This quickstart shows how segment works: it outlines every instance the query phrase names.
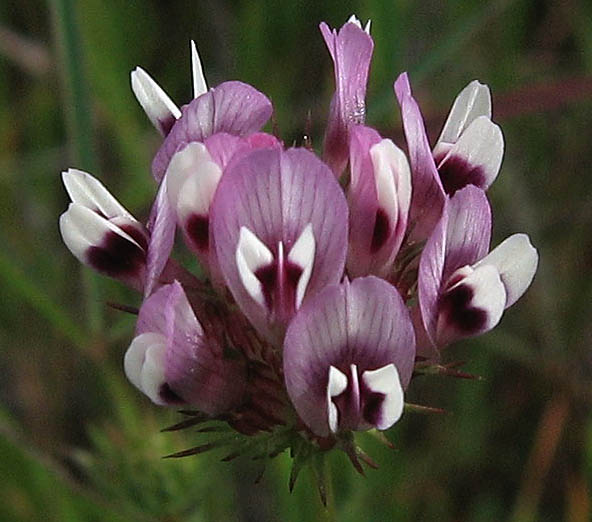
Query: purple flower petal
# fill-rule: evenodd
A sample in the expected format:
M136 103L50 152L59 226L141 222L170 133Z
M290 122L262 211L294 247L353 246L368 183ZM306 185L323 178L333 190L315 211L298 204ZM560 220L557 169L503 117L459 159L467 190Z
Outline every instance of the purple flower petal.
M370 273L382 276L386 275L390 269L401 244L405 233L411 196L410 170L405 155L389 139L382 140L374 130L361 126L357 126L352 129L350 150L351 166L351 181L348 193L348 198L350 205L350 240L347 265L349 273L353 276L366 275Z
M491 231L491 209L485 193L476 187L469 185L455 194L450 200L447 209L448 218L447 225L445 262L442 277L444 284L454 271L465 265L472 265L485 256L489 250Z
M491 229L491 211L486 195L482 190L472 186L467 186L455 194L446 205L440 221L433 231L421 255L418 276L418 297L424 325L427 333L432 342L437 343L436 327L440 305L440 295L453 273L462 267L474 264L486 254L489 248Z
M286 323L294 312L298 302L317 292L326 285L338 281L343 273L347 241L347 206L342 190L328 168L309 151L302 149L292 149L285 152L280 149L264 149L252 152L231 164L222 177L211 208L212 231L221 270L228 286L241 309L260 332L275 342L281 340ZM298 241L305 250L314 244L314 259L311 264L305 252L299 252ZM257 257L265 250L269 251L275 260L270 264L265 256ZM301 282L307 277L307 268L312 270L304 293ZM312 224L312 238L306 239L306 227ZM267 296L263 307L260 294Z
M167 193L167 184L165 179L160 185L155 202L152 208L148 226L151 234L148 249L146 263L146 278L144 288L144 295L147 296L152 293L167 263L174 244L176 223L175 214L170 205Z
M226 357L222 342L215 336L215 332L205 333L195 315L180 284L173 283L165 311L167 326L167 345L165 375L171 390L184 399L187 403L195 406L201 411L214 415L228 410L240 402L246 385L246 370L242 359Z
M324 159L338 177L345 168L348 158L349 130L352 125L364 123L365 117L365 100L368 74L374 45L371 37L361 26L357 20L348 22L338 31L330 29L325 23L320 23L320 29L334 63L336 89L331 104L330 114L324 142Z
M300 417L317 435L327 436L331 429L330 422L342 429L365 429L374 425L382 429L398 418L396 405L397 389L377 382L377 374L367 373L393 365L403 388L407 386L412 375L415 353L415 339L409 313L397 291L382 279L370 276L357 279L350 283L329 286L306 303L294 318L287 331L284 343L284 371L288 393ZM343 389L347 379L347 394ZM393 370L384 369L387 374Z
M162 179L171 158L181 144L196 141L203 141L208 137L220 132L226 132L233 135L244 136L258 131L270 118L272 111L271 103L267 97L249 85L236 81L222 83L182 108L182 115L172 128L155 157L152 164L152 170L154 177L158 180Z
M436 225L427 241L420 258L418 273L418 298L424 327L428 337L432 343L436 345L436 331L440 291L442 284L443 274L446 257L446 241L448 218L447 206L445 204L441 219Z
M446 197L439 177L429 144L422 115L416 101L412 96L407 73L402 73L394 84L395 92L401 108L402 120L407 142L412 173L412 182L413 188L410 214L411 238L418 240L426 239L431 232L440 218Z
M240 403L246 384L245 366L240 358L227 358L215 332L205 333L180 284L175 282L161 287L144 301L139 314L135 338L125 356L125 367L128 378L157 404L170 404L187 403L206 413L214 415L225 411Z

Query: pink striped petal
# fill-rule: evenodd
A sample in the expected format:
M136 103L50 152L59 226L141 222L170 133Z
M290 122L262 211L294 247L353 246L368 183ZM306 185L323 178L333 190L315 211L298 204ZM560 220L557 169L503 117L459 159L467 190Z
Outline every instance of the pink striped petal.
M411 196L411 183L409 166L403 152L394 145L391 140L381 140L379 135L372 130L361 126L352 128L352 138L350 147L351 169L351 180L348 196L350 207L350 240L347 265L349 273L353 276L366 275L370 273L382 276L386 275L390 269L401 244L406 230Z
M410 215L411 238L418 240L427 238L440 218L446 197L436 167L428 140L423 119L418 105L412 95L407 73L402 73L394 83L395 92L401 108L402 119L408 148L412 174L412 184L413 188Z
M166 265L174 245L176 224L175 214L169 202L167 191L167 184L165 178L160 185L149 219L148 227L150 234L146 263L146 276L144 288L144 295L148 296L153 292Z
M187 403L195 406L201 411L213 415L226 411L240 402L246 385L246 369L241 358L227 356L224 351L224 336L216 337L216 332L205 333L179 283L172 283L165 314L167 323L167 345L165 375L171 390L184 399Z
M183 107L182 115L170 131L156 155L152 164L152 170L154 177L158 180L162 179L172 156L182 144L194 141L203 141L208 137L220 132L224 132L239 136L245 136L259 130L271 116L272 110L271 101L261 93L249 85L236 81L222 83Z
M349 283L328 286L303 306L289 326L284 343L284 371L288 393L301 419L318 435L325 436L331 431L350 429L385 428L397 420L397 390L393 383L382 382L374 371L393 372L387 368L393 364L403 389L407 387L413 370L415 354L415 339L409 313L397 291L382 279L369 276Z
M448 218L447 205L445 205L441 219L436 225L426 243L420 258L418 273L418 298L424 327L428 337L432 343L436 346L436 328L437 324L439 299L446 256L446 241Z
M429 338L436 344L436 326L440 304L440 297L444 285L450 285L450 279L459 268L474 264L486 254L489 249L491 230L491 210L485 193L476 187L469 185L455 194L446 205L441 219L428 240L420 259L418 278L418 297L424 325Z
M347 240L347 206L341 188L327 167L310 152L304 149L291 149L285 152L278 148L253 151L230 165L222 178L211 208L212 231L221 270L228 286L239 306L256 328L271 340L279 341L297 303L320 290L324 286L338 281L343 273ZM266 307L254 297L255 286L245 286L246 272L240 272L238 263L239 239L244 228L272 253L275 262L265 267L247 265L253 273L267 289ZM314 244L314 260L310 260L304 252L298 253L298 239L305 245ZM305 231L309 223L312 227L312 238L305 239ZM301 284L302 278L309 278L305 292ZM307 268L311 265L312 272L307 276Z
M336 89L331 104L330 114L324 142L324 159L338 177L343 171L348 161L349 130L352 125L363 123L365 119L365 100L368 75L374 44L368 32L362 29L358 20L350 20L338 31L332 30L324 23L320 23L320 29L334 63Z
M491 210L487 197L483 191L475 186L470 185L460 190L450 199L447 209L448 219L447 224L445 262L442 278L444 284L454 271L463 266L473 264L485 256L489 250L491 234Z
M140 309L135 338L126 355L125 364L127 377L157 404L187 403L206 413L214 415L226 411L240 402L245 387L246 379L244 363L240 357L229 358L224 352L223 344L216 335L220 332L204 332L180 284L176 282L161 287L145 300Z

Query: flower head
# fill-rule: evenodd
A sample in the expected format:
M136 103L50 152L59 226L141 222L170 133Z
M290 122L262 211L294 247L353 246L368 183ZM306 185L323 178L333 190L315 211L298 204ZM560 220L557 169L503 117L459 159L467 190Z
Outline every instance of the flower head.
M441 349L457 340L487 332L499 323L503 312L529 288L539 257L526 234L513 235L490 252L491 210L485 191L494 180L500 167L504 141L498 126L491 121L491 102L488 87L473 81L458 95L434 149L430 147L421 113L405 72L395 82L409 157L391 140L365 124L365 95L373 44L368 28L352 17L338 32L321 23L321 31L334 63L336 87L326 129L323 160L308 148L285 148L281 139L261 131L273 112L270 100L253 87L235 80L208 90L194 43L192 47L194 99L180 109L141 68L132 72L132 87L142 107L164 138L151 164L156 194L147 224L138 223L92 175L72 169L62 175L72 202L59 221L65 244L84 263L137 289L142 295L135 335L124 357L125 372L131 382L155 404L191 408L192 419L183 426L205 422L226 423L236 434L213 444L230 446L232 456L247 447L259 457L272 456L289 447L295 459L293 480L303 461L334 447L343 448L359 471L363 451L355 445L355 431L390 429L403 414L405 394L415 372L436 368ZM173 260L177 228L202 268L199 279ZM198 447L172 456L201 452Z

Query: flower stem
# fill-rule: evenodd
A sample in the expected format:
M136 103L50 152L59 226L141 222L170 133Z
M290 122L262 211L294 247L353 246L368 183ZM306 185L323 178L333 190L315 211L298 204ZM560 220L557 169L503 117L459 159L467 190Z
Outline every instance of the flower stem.
M61 77L64 94L64 108L67 126L67 131L74 163L80 168L91 172L96 170L97 161L92 142L92 128L91 111L82 53L81 39L76 20L76 3L72 0L48 0L52 15L54 35L61 62ZM99 283L96 274L84 269L80 272L85 293L89 330L94 333L101 331L103 324L103 308L101 304Z

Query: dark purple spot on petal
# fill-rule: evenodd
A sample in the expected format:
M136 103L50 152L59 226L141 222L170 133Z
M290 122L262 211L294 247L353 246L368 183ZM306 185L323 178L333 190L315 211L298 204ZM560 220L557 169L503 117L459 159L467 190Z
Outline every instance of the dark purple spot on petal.
M370 251L375 254L385 243L388 238L390 230L389 219L386 213L383 209L380 208L377 210Z
M175 117L172 115L169 116L161 119L160 118L159 123L161 128L164 136L166 137L170 132L172 128L176 121Z
M287 282L288 287L295 291L296 288L301 275L303 271L301 267L289 261L285 263L285 271Z
M87 260L90 266L103 273L112 277L132 276L137 275L145 263L145 251L127 239L112 231L108 231L101 244L97 246L90 247L86 254Z
M132 225L122 225L118 227L122 230L122 231L126 233L131 237L146 251L148 250L148 239L146 235L136 227Z
M441 299L441 313L445 314L446 319L459 331L467 335L475 334L481 331L485 326L487 319L487 313L484 309L470 307L474 293L472 288L465 284L460 284L444 294Z
M284 263L284 281L278 281L278 271L275 263L262 267L255 271L255 277L261 282L267 308L270 310L275 307L281 306L282 302L287 308L285 312L291 315L295 306L296 289L303 270L301 267L286 260ZM282 311L276 309L277 313Z
M483 189L485 188L486 179L482 167L471 165L465 158L458 156L450 156L445 162L439 165L438 170L443 186L447 194L451 197L457 191L466 186L471 184ZM437 165L445 158L441 157L435 159Z
M159 393L159 397L165 402L169 404L183 404L185 401L170 388L169 384L165 382L165 383L160 386Z
M382 393L376 392L367 392L364 397L364 403L362 415L365 421L374 426L378 425L380 423L382 416L382 405L386 396Z
M207 251L209 244L209 216L205 215L192 214L188 219L186 223L185 228L187 234L199 251Z
M268 310L272 309L273 303L273 297L277 282L277 267L275 263L262 267L255 271L255 275L262 285L262 289Z

